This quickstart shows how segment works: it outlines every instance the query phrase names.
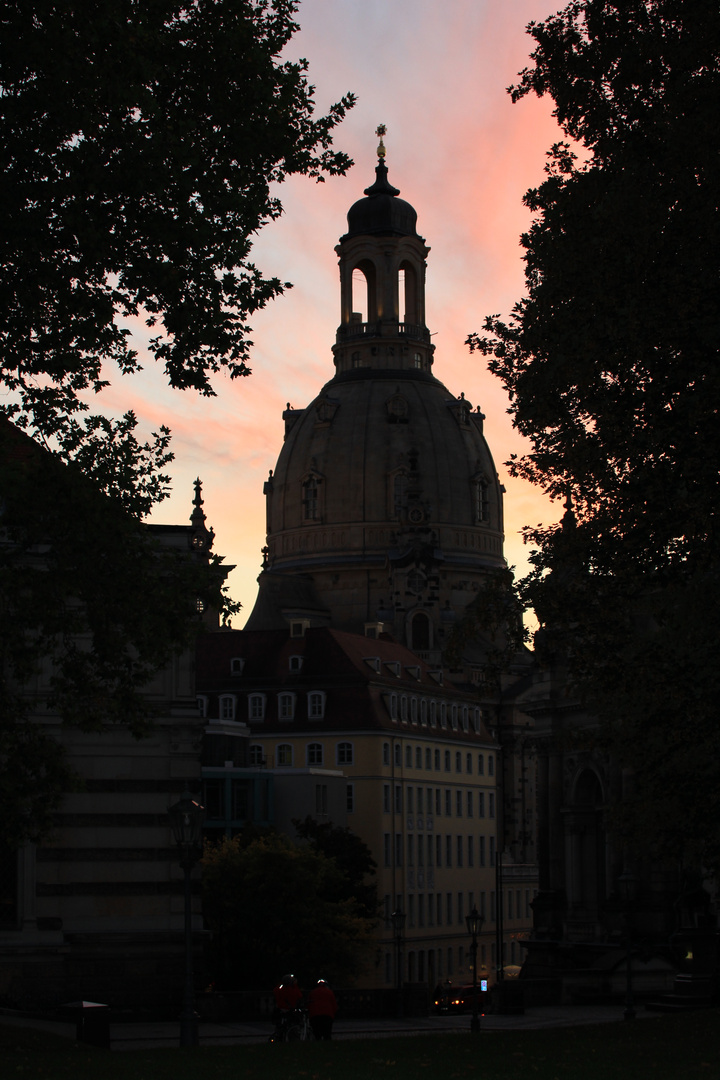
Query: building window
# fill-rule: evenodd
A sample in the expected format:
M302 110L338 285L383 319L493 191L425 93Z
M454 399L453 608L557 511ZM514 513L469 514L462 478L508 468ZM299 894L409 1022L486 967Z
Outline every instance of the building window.
M413 813L414 793L414 789L412 786L408 786L406 790L406 803L407 813L412 816Z
M411 720L412 724L417 725L418 721L418 703L417 699L413 697L411 700Z
M289 671L297 672L301 670L303 665L303 657L299 655L294 655L289 657Z
M491 792L488 797L488 812L491 819L495 817L495 795Z
M424 699L422 699L420 705L420 718L421 726L427 727L427 701Z
M458 892L457 897L457 922L462 925L464 922L464 895L462 892ZM460 947L459 960L461 966L463 962L462 947Z
M462 868L463 864L463 857L464 853L463 848L463 836L457 836L456 841L456 863L457 867Z
M395 813L402 813L402 807L403 803L402 796L402 785L395 785Z
M401 750L401 745L398 741L394 745L394 761L396 767L401 767L402 763Z
M431 649L431 625L428 615L424 612L418 612L412 617L411 628L411 649L416 652L423 652Z
M430 726L435 729L437 725L437 704L434 700L430 702Z
M203 695L199 695L196 699L199 712L201 717L205 718L208 714L208 700L207 696Z
M432 752L430 748L426 746L425 751L425 769L429 771L432 769Z
M289 744L279 744L276 749L276 763L278 767L288 766L292 766L293 762L293 747Z
M230 659L230 669L232 675L241 675L245 664L244 658L236 657Z
M441 702L440 707L440 724L443 729L447 728L447 706L445 702Z
M442 812L441 803L441 789L437 788L439 789L435 789L435 811L437 816L440 816Z
M478 792L478 815L481 819L485 817L485 792Z
M398 717L398 699L397 694L389 694L389 708L390 716L392 720L397 721Z
M462 728L464 732L468 732L469 728L469 706L463 706L462 713Z
M346 786L346 809L348 813L353 813L355 810L355 799L354 784L351 783Z
M474 839L472 835L467 836L467 864L469 868L474 867Z
M402 845L403 838L401 833L397 833L395 837L395 864L397 867L401 867L403 863L403 843Z
M439 771L441 767L441 755L439 749L435 749L434 754L434 764L435 770Z
M449 891L446 895L446 925L450 926L453 922L453 895Z
M408 702L407 697L403 695L400 701L400 718L402 723L407 723L408 717Z
M467 817L472 819L474 810L473 803L473 791L469 790L467 793L466 802L466 809Z
M476 707L474 710L474 728L475 732L479 734L481 730L481 709Z
M321 691L308 692L308 717L311 719L320 719L324 718L325 710L325 693Z
M383 810L385 813L389 813L391 808L390 803L390 784L383 784Z
M456 816L461 817L462 815L462 791L457 789L456 794Z
M493 776L495 771L494 766L495 762L494 761L494 757L491 753L488 757L488 775Z
M353 744L348 742L342 742L337 745L337 765L352 765L354 760Z
M478 479L474 485L474 503L475 519L478 523L487 521L489 516L488 485L484 479Z
M452 793L450 789L445 789L445 815L449 817L452 815Z
M484 769L484 755L479 753L478 758L478 775L484 775L485 770Z
M486 851L485 836L479 836L479 867L486 867Z
M384 866L386 867L390 867L391 863L390 833L384 833L383 838Z
M263 748L260 744L250 744L248 752L248 758L250 766L262 766L265 762Z
M319 482L316 477L311 476L303 481L302 488L303 517L305 521L313 521L318 519L318 508Z
M435 838L435 862L437 867L440 868L442 867L442 838L439 834Z
M248 713L250 721L263 720L265 711L265 695L261 694L251 694L248 700Z
M451 708L451 719L452 729L457 731L458 725L458 706L454 703Z
M316 802L315 811L318 815L326 816L328 812L328 788L327 784L317 784L315 787Z
M295 695L291 693L283 693L278 696L278 715L280 720L289 720L294 718L295 704Z
M390 766L390 744L386 742L383 743L382 754L383 765Z
M307 747L307 766L322 766L323 762L323 746L319 743L310 743Z
M445 865L448 869L452 867L452 835L446 835L445 852Z
M408 744L405 749L405 765L407 769L412 768L412 747Z
M445 750L444 757L444 767L447 772L451 771L451 754L450 750Z
M462 754L460 751L456 751L455 760L455 769L458 773L462 772Z
M489 841L489 857L490 865L494 867L496 860L496 841L494 836L490 836Z
M231 695L225 695L220 697L220 718L224 720L235 720L235 697Z

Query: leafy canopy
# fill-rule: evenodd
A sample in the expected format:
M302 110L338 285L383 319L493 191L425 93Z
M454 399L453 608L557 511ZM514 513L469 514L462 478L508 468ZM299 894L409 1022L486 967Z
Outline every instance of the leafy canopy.
M331 149L332 130L354 101L350 94L317 119L305 60L293 63L278 58L295 30L296 0L82 0L67 6L50 0L12 0L3 7L0 41L0 160L4 177L0 242L0 330L2 381L11 393L3 410L43 437L55 436L70 457L80 439L75 415L87 408L84 397L105 387L112 368L124 374L138 370L138 357L124 319L139 315L152 330L149 354L163 364L170 386L213 394L212 377L223 368L233 378L248 374L249 316L286 288L277 278L266 279L248 258L254 233L283 210L271 186L296 173L317 177L345 172L349 157Z
M718 652L717 623L700 599L720 599L718 545L720 431L717 420L720 397L720 304L716 281L720 231L720 168L716 132L720 103L720 8L711 0L580 0L528 30L536 42L533 62L510 91L515 101L531 92L550 95L567 140L551 148L544 182L524 197L535 218L524 237L527 293L508 319L488 317L483 335L470 335L470 346L483 352L509 392L515 425L530 441L530 452L511 461L511 470L568 502L564 524L526 529L527 539L535 544L535 572L525 583L526 599L536 608L546 653L568 655L574 681L607 722L611 744L636 770L638 796L626 828L639 836L653 818L664 825L654 836L664 853L720 860L720 835L701 812L715 802L720 776L707 767L708 756L717 763L716 681L705 654ZM681 783L695 808L682 815L654 814L661 793ZM689 632L688 648L669 648L676 634ZM665 751L685 739L681 758ZM690 690L680 701L677 686Z
M358 902L347 895L345 874L334 859L307 845L297 846L284 836L270 832L263 836L239 836L206 846L203 862L203 910L205 922L212 934L212 976L217 985L230 989L270 988L285 971L293 971L304 988L321 977L347 986L363 969L367 961L373 925Z

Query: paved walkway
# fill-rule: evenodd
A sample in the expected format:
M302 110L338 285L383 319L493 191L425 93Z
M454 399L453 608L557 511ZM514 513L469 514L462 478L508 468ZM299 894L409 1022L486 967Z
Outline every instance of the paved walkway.
M613 1022L623 1019L623 1006L544 1006L526 1009L522 1015L487 1014L481 1017L481 1031L491 1033L496 1031L537 1029ZM470 1016L434 1016L399 1019L337 1019L332 1036L337 1039L365 1039L469 1032ZM111 1023L111 1049L124 1050L179 1046L179 1022L138 1023ZM266 1043L272 1030L270 1022L250 1022L199 1023L199 1039L202 1046ZM7 1014L0 1017L0 1022L41 1028L69 1038L75 1038L75 1028L72 1024L24 1019L14 1019ZM658 1015L638 1006L637 1019Z

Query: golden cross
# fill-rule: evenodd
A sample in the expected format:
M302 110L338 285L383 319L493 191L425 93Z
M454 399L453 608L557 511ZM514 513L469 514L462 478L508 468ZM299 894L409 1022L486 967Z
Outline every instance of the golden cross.
M376 129L375 133L380 139L380 141L377 150L377 154L379 158L384 158L386 155L386 150L383 141L383 137L386 133L387 130L385 124L380 124Z

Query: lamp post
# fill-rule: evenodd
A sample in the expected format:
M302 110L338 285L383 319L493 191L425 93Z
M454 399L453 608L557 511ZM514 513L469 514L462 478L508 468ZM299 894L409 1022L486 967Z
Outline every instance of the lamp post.
M631 914L634 909L636 879L631 872L626 871L617 878L624 901L626 928L626 983L625 1006L623 1014L625 1020L632 1020L636 1018L636 1014L632 983L632 945Z
M480 1033L480 1020L478 1008L477 987L477 965L478 937L482 929L484 918L478 911L475 905L472 910L465 918L468 932L471 936L471 946L473 969L473 1009L470 1029L472 1033Z
M396 971L397 993L397 1017L402 1019L403 1013L402 965L402 951L404 940L404 931L406 919L406 915L400 907L392 913L391 917L394 933L396 948Z
M205 808L193 800L187 788L178 802L167 809L174 838L179 850L179 862L184 872L184 924L185 970L183 1005L181 1015L180 1046L192 1046L198 1044L198 1019L194 1007L194 989L192 943L191 876L192 868L201 855L201 833Z

